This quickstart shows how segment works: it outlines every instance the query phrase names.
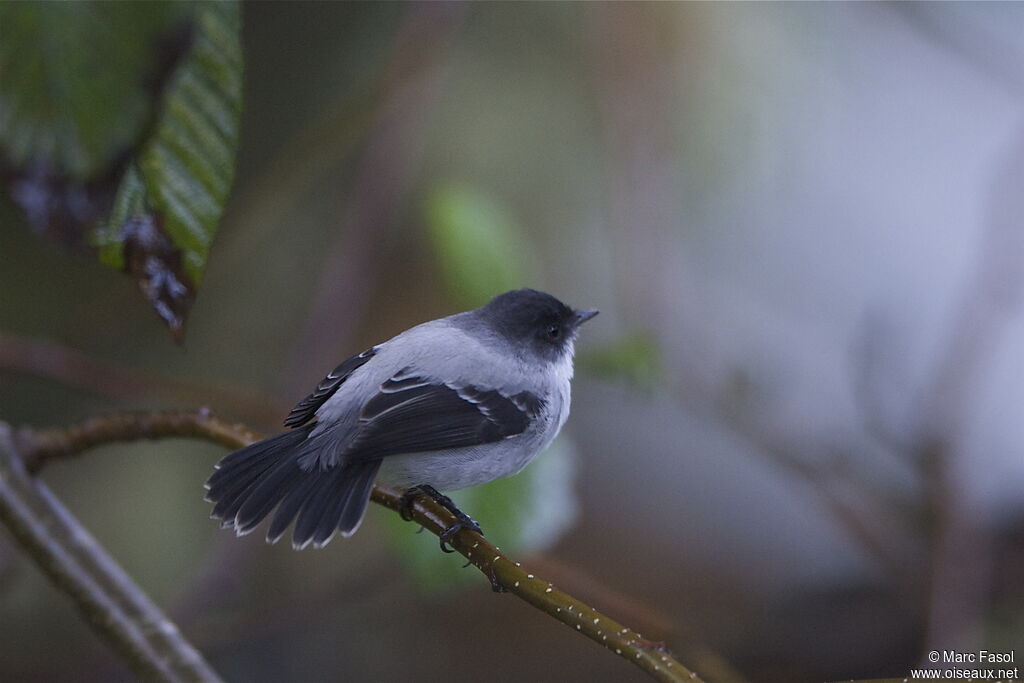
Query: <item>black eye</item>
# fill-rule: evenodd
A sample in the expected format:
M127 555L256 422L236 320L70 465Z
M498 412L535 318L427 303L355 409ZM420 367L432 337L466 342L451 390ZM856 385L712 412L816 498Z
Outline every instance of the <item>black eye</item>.
M549 340L554 341L558 339L561 335L561 330L560 326L556 325L550 325L546 330L546 334Z

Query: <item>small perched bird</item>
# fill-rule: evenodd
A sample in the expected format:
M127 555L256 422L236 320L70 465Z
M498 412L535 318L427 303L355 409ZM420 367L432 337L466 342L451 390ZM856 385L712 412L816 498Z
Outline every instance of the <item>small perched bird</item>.
M597 310L574 310L550 295L527 288L498 295L481 308L420 324L339 364L283 421L292 429L229 454L220 461L206 485L213 516L241 535L250 532L276 508L266 538L276 543L294 519L293 547L324 546L338 530L345 537L356 532L363 518L374 482L407 489L402 503L407 507L417 495L429 495L452 511L458 521L441 534L441 548L460 528L481 529L439 491L478 485L519 472L553 440L568 417L575 340L579 326L596 315Z

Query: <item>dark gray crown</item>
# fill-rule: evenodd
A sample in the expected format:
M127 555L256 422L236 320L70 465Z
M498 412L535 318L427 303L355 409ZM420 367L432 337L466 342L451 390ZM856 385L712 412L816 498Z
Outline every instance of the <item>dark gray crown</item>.
M515 344L525 344L544 356L553 357L568 348L574 338L579 325L595 315L596 311L576 311L549 294L531 289L520 289L497 295L479 311L494 328Z

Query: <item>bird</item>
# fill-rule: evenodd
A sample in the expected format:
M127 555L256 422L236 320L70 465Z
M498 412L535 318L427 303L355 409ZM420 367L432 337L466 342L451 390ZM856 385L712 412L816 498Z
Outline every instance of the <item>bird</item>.
M404 489L400 510L407 520L409 507L416 496L428 496L451 510L456 520L440 534L441 549L463 527L483 534L480 526L441 492L480 485L519 472L555 438L569 416L575 343L580 326L598 314L597 309L575 310L548 293L527 288L501 293L479 308L419 324L342 362L290 411L283 423L289 430L232 452L219 461L206 483L206 500L214 505L210 516L240 535L248 534L273 512L265 539L275 544L293 523L292 547L324 547L338 532L345 538L355 533L363 521L374 483Z

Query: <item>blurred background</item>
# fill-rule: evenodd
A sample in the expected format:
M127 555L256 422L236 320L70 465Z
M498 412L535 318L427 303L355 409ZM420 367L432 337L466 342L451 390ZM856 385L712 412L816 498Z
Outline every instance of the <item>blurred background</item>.
M34 234L5 195L0 211L0 418L17 425L56 426L109 410L205 406L267 433L337 362L418 322L478 305L503 289L529 285L602 312L580 338L572 415L562 439L513 483L453 495L497 544L564 589L667 646L709 679L772 681L808 681L906 675L928 649L1007 650L1024 642L1024 279L1024 7L1013 4L554 4L250 3L242 9L245 74L240 149L233 188L181 346L176 346L128 278ZM210 520L201 487L222 449L182 440L108 447L47 468L44 479L229 681L420 680L641 681L644 674L511 596L493 594L480 573L437 551L436 539L376 507L357 536L312 552L265 544L260 532L237 540ZM4 533L0 535L0 680L105 681L132 677Z

